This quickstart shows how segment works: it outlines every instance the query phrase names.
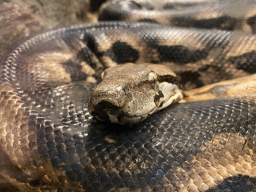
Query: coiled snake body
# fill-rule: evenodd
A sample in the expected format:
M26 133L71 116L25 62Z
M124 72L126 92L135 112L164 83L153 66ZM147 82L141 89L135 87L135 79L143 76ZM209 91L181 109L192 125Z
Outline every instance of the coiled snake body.
M255 126L256 121L255 84L255 67L256 35L240 31L230 31L218 29L203 29L171 27L154 23L152 18L147 16L151 22L104 22L52 29L35 35L11 47L2 54L0 69L0 166L0 173L21 191L225 191L256 191ZM94 121L88 111L88 99L91 87L98 82L98 76L105 68L130 62L135 63L161 63L170 66L180 78L179 82L182 89L190 89L223 80L239 77L238 79L206 86L200 89L185 92L186 100L158 112L141 122L130 126ZM223 23L213 26L228 29L236 23L253 26L255 17L250 11L245 20L217 15L217 21ZM174 18L172 23L190 24L197 25L204 20L208 23L215 20L193 18L191 13L190 21L186 22L178 18L177 11L167 17ZM203 2L198 9L196 5L193 10L202 10ZM132 15L140 13L137 6ZM106 18L107 12L103 10L102 17ZM255 8L255 4L251 1L250 8ZM113 1L119 5L120 1ZM125 12L121 6L120 11ZM232 25L227 24L232 21Z

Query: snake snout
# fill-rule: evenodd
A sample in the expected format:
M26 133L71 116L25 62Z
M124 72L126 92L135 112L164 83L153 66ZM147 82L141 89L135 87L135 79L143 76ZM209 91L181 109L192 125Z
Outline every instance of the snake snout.
M117 123L119 122L117 117L120 113L120 108L113 103L109 101L104 100L100 101L100 102L93 106L92 102L89 103L89 112L95 117L100 120L110 122Z

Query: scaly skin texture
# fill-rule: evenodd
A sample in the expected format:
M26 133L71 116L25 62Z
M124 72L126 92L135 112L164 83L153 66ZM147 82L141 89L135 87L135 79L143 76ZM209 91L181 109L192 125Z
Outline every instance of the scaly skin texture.
M254 73L256 36L233 31L174 28L150 23L105 22L97 24L56 28L33 36L9 48L0 58L0 168L0 174L22 191L172 191L212 191L216 190L251 191L255 190L255 177L256 173L255 160L255 102L254 75L222 84L194 92L186 92L190 99L198 93L213 93L209 100L179 103L158 112L140 123L128 126L105 123L94 120L88 112L88 103L91 87L97 83L100 74L105 68L129 62L137 63L162 63L174 68L178 76L188 78L180 82L184 88L190 89L220 80L244 76ZM230 94L235 86L241 89Z
M132 124L144 120L152 114L172 104L176 103L183 98L183 96L177 85L176 76L168 67L164 65L144 63L142 64L136 64L129 63L106 69L102 74L102 82L92 89L89 104L89 111L92 115L100 120L123 124Z

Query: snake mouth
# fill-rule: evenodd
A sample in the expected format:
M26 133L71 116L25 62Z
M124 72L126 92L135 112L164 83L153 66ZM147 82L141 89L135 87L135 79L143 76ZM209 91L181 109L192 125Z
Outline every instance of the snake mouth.
M89 112L95 117L100 120L110 122L119 123L118 117L121 116L123 116L122 111L119 107L108 101L105 100L100 102L94 106L89 105Z
M148 114L147 114L139 116L131 116L127 114L125 114L123 110L119 107L112 103L108 101L102 101L93 107L90 107L90 104L89 107L89 111L93 116L102 121L110 122L114 123L125 124L131 124L136 123L145 119L150 115Z

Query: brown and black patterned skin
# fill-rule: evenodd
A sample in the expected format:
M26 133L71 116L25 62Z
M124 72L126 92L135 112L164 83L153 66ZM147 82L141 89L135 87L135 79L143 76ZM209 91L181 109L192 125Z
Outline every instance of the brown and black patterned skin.
M35 35L12 46L0 55L0 174L21 191L256 191L255 125L256 121L255 81L256 43L256 36L245 32L235 31L170 27L150 22L129 22L114 21L52 29ZM120 125L95 121L88 112L88 98L90 94L90 88L98 82L99 75L105 68L128 62L139 63L162 63L172 67L181 78L180 83L188 97L178 104L158 112L142 122L129 127ZM240 79L221 82L195 90L189 89L236 77ZM252 15L249 20L254 23Z

